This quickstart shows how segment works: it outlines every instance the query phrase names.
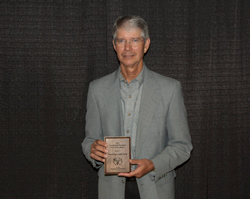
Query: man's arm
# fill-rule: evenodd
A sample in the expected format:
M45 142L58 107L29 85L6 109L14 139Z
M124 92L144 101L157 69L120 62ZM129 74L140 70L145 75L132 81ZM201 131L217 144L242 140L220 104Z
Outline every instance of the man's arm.
M169 140L168 145L162 152L158 154L150 160L146 159L135 160L131 160L131 164L137 164L137 169L129 173L121 173L118 175L123 176L130 177L134 176L139 178L143 176L152 171L155 171L155 182L165 174L171 171L184 162L190 157L190 153L192 149L191 139L188 126L185 105L184 107L184 102L181 90L181 86L178 82L174 91L170 101L169 108L167 115L167 122L166 126L168 134Z
M181 86L179 82L176 85L171 98L167 115L167 119L166 126L168 134L169 141L166 148L160 153L151 159L154 164L155 168L155 180L157 181L162 176L171 171L189 159L190 155L192 149L191 138L188 125L186 109L184 103Z
M92 87L92 83L90 83L87 100L87 106L86 121L85 132L86 136L82 143L82 149L85 156L88 160L92 163L93 167L98 168L102 165L105 160L107 151L106 149L107 145L103 140L101 125L100 115L96 100L94 96L93 88Z

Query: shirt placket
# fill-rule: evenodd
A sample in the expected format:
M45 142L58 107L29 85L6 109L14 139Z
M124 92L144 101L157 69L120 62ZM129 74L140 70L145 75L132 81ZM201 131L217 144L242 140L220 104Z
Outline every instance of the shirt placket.
M125 96L126 100L125 101L125 116L126 120L125 131L127 135L131 137L131 151L132 159L134 159L135 155L135 140L134 142L135 136L135 132L133 132L133 128L135 117L135 109L137 97L138 91L138 82L136 81L130 83L127 88L128 88ZM136 169L135 168L132 164L132 170Z

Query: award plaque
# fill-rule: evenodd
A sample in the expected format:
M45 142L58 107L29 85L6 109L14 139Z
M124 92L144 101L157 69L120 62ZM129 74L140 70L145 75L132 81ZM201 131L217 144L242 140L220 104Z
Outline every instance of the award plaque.
M130 141L130 137L105 137L105 141L108 145L107 149L108 151L108 156L105 161L105 175L117 175L118 173L125 172L130 172L131 170L130 162L129 162L131 151Z

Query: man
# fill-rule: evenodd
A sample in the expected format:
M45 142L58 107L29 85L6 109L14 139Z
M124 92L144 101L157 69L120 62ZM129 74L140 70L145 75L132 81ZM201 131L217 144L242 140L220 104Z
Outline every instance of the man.
M143 58L150 45L150 41L147 24L141 17L135 16L124 16L117 19L113 28L113 45L120 63L119 69L111 74L90 83L88 92L86 122L86 137L82 144L83 153L95 168L99 169L98 198L110 199L113 198L117 199L130 198L155 199L173 199L175 194L175 188L174 183L175 173L174 169L189 158L192 147L188 126L186 112L182 95L181 86L179 82L173 79L162 76L148 69L144 63ZM103 163L107 157L107 144L103 141L105 136L131 136L131 152L132 158L129 162L133 165L131 173L121 173L111 176L105 176ZM140 196L132 197L138 189Z

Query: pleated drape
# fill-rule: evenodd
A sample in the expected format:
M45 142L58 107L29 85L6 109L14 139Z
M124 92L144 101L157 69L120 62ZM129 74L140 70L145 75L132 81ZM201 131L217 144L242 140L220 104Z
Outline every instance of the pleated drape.
M177 1L123 0L109 1L99 0L46 0L42 1L22 0L1 0L0 5L0 164L0 198L11 199L33 198L40 199L51 198L55 199L70 198L97 199L97 173L82 155L80 144L84 138L86 96L89 82L114 71L119 66L112 44L112 28L114 20L121 15L140 15L148 22L151 40L151 46L145 58L146 65L154 71L176 79L182 83L185 102L187 108L190 130L194 147L190 160L177 169L176 199L241 199L250 198L249 184L250 174L249 170L250 158L249 146L250 112L250 2L246 0Z

